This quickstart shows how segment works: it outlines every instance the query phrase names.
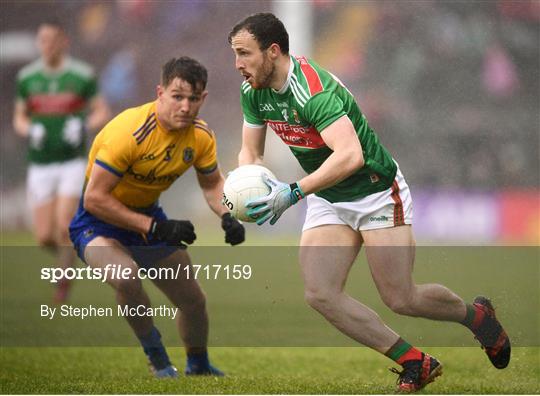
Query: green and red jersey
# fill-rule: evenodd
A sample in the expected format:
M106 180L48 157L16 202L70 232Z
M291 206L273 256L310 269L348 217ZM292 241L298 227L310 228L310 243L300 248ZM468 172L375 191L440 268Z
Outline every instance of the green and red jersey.
M46 69L42 59L38 60L21 69L17 77L17 99L25 102L32 124L29 139L28 159L31 163L44 164L55 162L62 162L85 155L84 124L88 102L97 92L97 83L93 70L89 65L70 57L66 57L60 70L52 72Z
M266 125L270 126L289 148L307 174L314 172L332 154L332 150L325 144L320 134L324 129L343 116L348 116L354 126L363 150L365 165L355 173L337 184L315 194L331 202L346 202L388 189L392 184L396 174L397 166L392 157L379 141L378 137L370 127L350 91L333 75L312 61L302 57L290 57L291 63L286 83L279 92L271 88L254 89L245 80L241 87L241 103L246 125L256 128Z

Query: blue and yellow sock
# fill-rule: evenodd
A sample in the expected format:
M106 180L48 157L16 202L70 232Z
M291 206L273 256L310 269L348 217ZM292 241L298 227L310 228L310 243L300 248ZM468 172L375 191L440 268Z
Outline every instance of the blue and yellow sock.
M148 357L151 363L155 369L160 370L170 365L171 364L167 353L164 346L161 341L161 336L159 332L156 327L153 327L151 331L148 335L138 337L145 353Z

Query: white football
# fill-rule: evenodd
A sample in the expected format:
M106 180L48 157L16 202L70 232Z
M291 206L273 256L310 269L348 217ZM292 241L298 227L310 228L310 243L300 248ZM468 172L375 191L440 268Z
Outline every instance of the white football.
M274 174L268 169L259 165L244 165L233 170L228 176L224 184L223 203L228 209L232 216L239 220L247 222L256 222L255 218L250 217L246 214L249 209L244 206L247 202L269 194L271 189L264 182L262 178L263 172L275 180Z

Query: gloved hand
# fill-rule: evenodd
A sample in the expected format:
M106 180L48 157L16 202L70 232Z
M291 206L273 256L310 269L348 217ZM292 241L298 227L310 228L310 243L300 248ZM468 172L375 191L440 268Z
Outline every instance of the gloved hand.
M148 235L166 243L170 246L181 246L186 247L186 244L192 244L196 238L193 225L189 220L167 220L161 221L153 219Z
M43 124L39 123L34 123L29 126L28 134L29 142L30 146L36 149L42 149L43 145L46 135L46 130Z
M295 204L301 199L305 197L305 195L297 183L287 184L271 178L266 174L262 175L263 180L271 189L270 193L263 197L251 201L246 204L246 207L251 208L246 215L257 219L256 224L261 225L271 218L270 224L274 225L286 209Z
M225 242L230 244L233 246L244 242L245 238L245 229L243 225L236 219L232 217L230 213L226 213L222 215L222 222L221 224L222 228L225 232Z

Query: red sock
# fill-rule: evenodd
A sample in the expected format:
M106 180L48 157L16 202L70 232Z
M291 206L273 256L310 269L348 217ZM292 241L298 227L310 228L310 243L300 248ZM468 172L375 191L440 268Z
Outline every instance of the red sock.
M422 360L422 352L411 345L401 338L399 338L393 346L384 354L397 363L401 365L405 362L411 360Z
M410 360L421 360L422 358L422 352L419 350L411 346L412 347L395 362L399 364L402 365L407 361Z

